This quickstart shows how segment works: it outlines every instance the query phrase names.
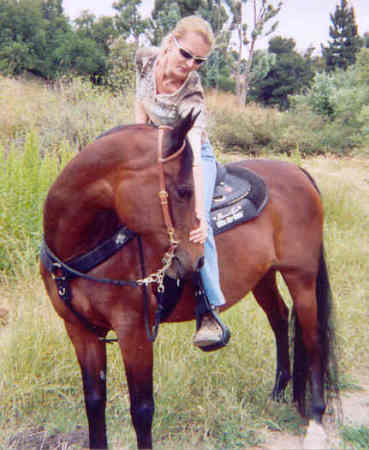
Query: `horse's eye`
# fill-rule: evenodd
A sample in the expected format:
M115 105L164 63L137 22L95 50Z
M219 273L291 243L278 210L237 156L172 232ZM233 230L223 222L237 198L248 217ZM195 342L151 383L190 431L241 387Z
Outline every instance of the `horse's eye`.
M190 199L193 193L193 189L191 186L187 185L181 185L177 187L177 191L180 198L185 199Z

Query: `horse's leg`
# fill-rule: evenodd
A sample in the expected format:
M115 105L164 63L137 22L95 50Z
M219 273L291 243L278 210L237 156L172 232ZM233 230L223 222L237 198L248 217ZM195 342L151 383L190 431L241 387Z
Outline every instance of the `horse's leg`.
M132 421L136 432L138 449L152 449L152 437L151 430L154 411L153 386L153 346L146 336L145 328L143 323L137 323L129 330L125 330L124 335L117 331L121 346L121 350L125 368L129 391L130 399L130 409Z
M66 328L69 336L74 346L77 357L81 370L83 384L85 404L89 428L89 445L91 449L107 449L107 443L105 417L106 395L106 344L98 340L97 336L87 330L80 324L75 325L66 322Z
M316 422L320 424L326 407L324 399L324 374L325 370L324 365L325 356L321 343L321 335L327 332L319 323L317 298L316 293L316 275L305 271L296 269L283 274L285 280L293 299L296 316L295 344L294 359L294 400L298 402L299 409L302 414L305 414L305 390L309 375L311 372L311 411L312 417Z
M283 399L284 391L291 377L290 368L289 343L288 331L289 321L288 322L289 311L282 298L277 287L276 274L275 270L270 270L259 282L253 290L253 293L258 303L264 311L268 319L275 336L277 353L277 363L275 384L272 393L272 399L277 400Z

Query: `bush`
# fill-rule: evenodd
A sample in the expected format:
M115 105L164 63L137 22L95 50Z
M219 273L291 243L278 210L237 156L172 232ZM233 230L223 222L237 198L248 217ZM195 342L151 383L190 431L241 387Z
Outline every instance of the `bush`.
M322 116L328 117L332 116L334 112L334 108L333 103L331 98L335 88L332 78L332 76L324 73L317 73L314 80L314 84L311 89L310 94L308 98L308 102L312 108L313 111Z
M323 131L325 126L324 119L305 106L296 102L294 108L286 112L281 112L276 109L263 107L251 103L245 107L238 105L235 96L211 93L208 97L208 104L210 120L210 138L216 147L220 147L224 152L239 152L249 155L260 155L265 153L280 154L291 154L297 150L303 155L321 154L328 150Z
M208 97L209 121L209 133L211 141L222 148L223 152L239 152L247 154L257 155L264 151L266 147L270 147L275 135L281 115L278 111L270 108L265 108L252 104L243 107L238 104L235 96L228 94L220 94L210 93Z
M107 70L106 83L114 93L116 92L121 94L130 90L135 83L135 59L136 45L125 42L127 41L121 36L109 43L109 56L107 60Z
M331 74L316 74L312 88L303 96L295 96L291 98L292 109L296 112L300 112L304 110L309 110L315 113L323 119L322 128L318 132L323 148L327 151L339 154L346 154L350 152L357 146L361 147L364 151L368 148L367 107L369 103L369 88L367 83L369 70L369 54L368 49L361 49L356 64L345 71L337 70Z

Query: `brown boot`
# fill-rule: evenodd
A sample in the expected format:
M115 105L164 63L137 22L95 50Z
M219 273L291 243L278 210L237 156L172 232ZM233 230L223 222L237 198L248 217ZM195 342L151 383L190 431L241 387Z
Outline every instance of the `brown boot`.
M213 345L218 343L222 340L223 336L223 332L221 327L215 319L211 314L205 314L202 319L200 327L195 334L193 342L195 346L200 347L205 347Z

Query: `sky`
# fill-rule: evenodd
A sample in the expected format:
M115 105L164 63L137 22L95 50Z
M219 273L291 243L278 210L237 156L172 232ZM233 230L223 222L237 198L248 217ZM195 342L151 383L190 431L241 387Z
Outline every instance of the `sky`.
M270 36L266 39L259 39L256 45L256 49L267 48L267 43L270 38L278 35L287 38L292 38L296 41L296 49L302 52L312 45L319 51L321 43L327 44L329 37L329 26L331 25L330 14L335 12L336 5L340 3L340 0L282 0L283 4L282 8L276 19L279 20L279 25L275 33ZM64 13L70 18L73 19L79 15L83 10L87 10L98 17L104 15L114 15L115 12L112 7L113 0L63 0ZM362 35L366 32L369 32L369 0L349 0L349 4L354 8L359 34ZM143 11L149 14L153 6L154 0L142 0ZM278 0L270 0L275 5L277 6Z

